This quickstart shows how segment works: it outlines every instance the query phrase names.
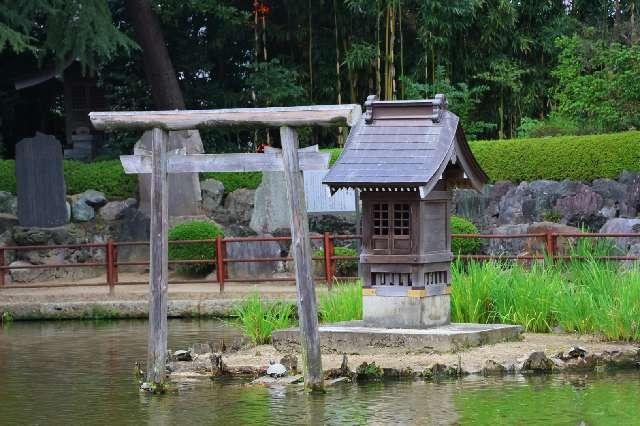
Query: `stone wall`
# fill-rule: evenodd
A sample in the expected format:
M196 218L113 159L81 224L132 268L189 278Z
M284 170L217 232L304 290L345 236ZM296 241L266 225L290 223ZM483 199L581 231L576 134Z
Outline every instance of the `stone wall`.
M482 233L505 234L542 233L549 229L555 232L576 232L582 229L598 232L640 232L640 173L623 172L616 180L600 179L587 183L568 180L558 181L541 180L521 183L500 182L488 186L480 193L465 188L454 192L454 214L468 218L478 226ZM102 243L110 239L117 241L147 241L149 237L149 218L138 209L137 199L109 200L101 192L91 190L68 197L69 223L58 228L26 228L18 226L16 196L0 191L0 245L30 245ZM258 190L240 189L225 195L223 184L213 179L202 181L202 218L215 221L223 228L226 236L289 235L288 223L281 222L287 205L280 200L270 203L268 209L254 207L265 202L267 179ZM6 252L6 263L15 266L44 265L48 264L104 262L104 249L61 249L52 251L32 250ZM9 280L25 282L59 279L71 281L103 274L103 268L60 268L47 270L23 268L8 273ZM355 214L309 214L310 229L314 236L326 231L338 234L355 234ZM242 263L230 264L231 275L244 278L252 276L277 277L291 272L291 261L258 264ZM281 242L259 244L236 244L228 248L231 257L286 257L289 253L289 244ZM482 251L489 254L523 254L541 252L545 241L487 240ZM118 258L120 262L148 260L148 246L123 246L118 249ZM613 241L620 254L640 255L640 239L621 238ZM570 241L559 241L559 250L566 250ZM144 267L121 267L121 271L146 269ZM188 218L174 217L170 223L178 223ZM314 241L314 249L319 248L321 243Z

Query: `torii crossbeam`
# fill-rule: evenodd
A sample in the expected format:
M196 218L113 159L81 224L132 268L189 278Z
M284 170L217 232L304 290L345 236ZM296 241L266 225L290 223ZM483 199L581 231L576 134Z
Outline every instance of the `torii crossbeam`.
M361 117L360 105L325 105L275 108L255 108L142 112L93 112L89 114L92 123L97 130L152 130L152 156L122 156L121 161L126 173L148 173L152 174L151 197L149 304L149 327L147 369L147 381L156 384L164 383L167 346L168 231L167 173L191 172L284 171L287 192L292 219L291 230L298 301L301 344L303 355L305 386L311 390L322 390L323 382L315 293L312 276L311 252L301 170L323 169L328 165L329 154L298 151L298 137L294 127L311 126L353 126ZM167 153L168 130L182 130L216 126L280 127L282 153L260 154L204 154L182 155L178 153Z

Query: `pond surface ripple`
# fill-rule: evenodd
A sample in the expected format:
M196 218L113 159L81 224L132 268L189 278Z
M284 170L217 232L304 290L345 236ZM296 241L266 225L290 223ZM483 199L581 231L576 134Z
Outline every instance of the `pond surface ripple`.
M210 425L311 424L394 424L579 425L640 425L640 375L637 371L601 374L542 377L513 376L501 379L475 377L437 382L407 381L360 384L343 384L332 388L324 395L306 395L296 387L282 388L247 387L244 380L194 380L179 383L176 391L166 395L153 397L138 392L134 375L134 361L145 359L147 328L146 321L99 321L17 322L0 329L0 424L42 424L179 425L198 424ZM170 320L169 346L174 349L186 347L189 343L232 339L238 332L221 322L213 320Z

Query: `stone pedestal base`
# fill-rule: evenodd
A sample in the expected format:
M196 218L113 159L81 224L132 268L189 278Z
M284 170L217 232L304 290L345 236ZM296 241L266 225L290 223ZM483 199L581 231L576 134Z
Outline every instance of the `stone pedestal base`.
M412 297L408 296L381 296L364 294L363 299L363 318L365 326L391 328L427 328L450 324L450 298L448 294L433 296Z

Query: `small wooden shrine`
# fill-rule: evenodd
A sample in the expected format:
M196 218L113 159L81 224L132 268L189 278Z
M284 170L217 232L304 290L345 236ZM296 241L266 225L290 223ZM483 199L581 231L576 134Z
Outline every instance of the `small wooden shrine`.
M410 101L378 101L373 95L367 99L365 112L362 118L352 129L342 154L323 181L334 192L343 188L354 188L360 191L362 203L362 250L360 258L363 283L364 321L372 326L422 328L450 323L449 295L451 282L450 263L452 259L450 231L451 191L454 187L467 186L480 190L487 179L471 152L456 115L448 111L445 96L438 95L433 99Z

